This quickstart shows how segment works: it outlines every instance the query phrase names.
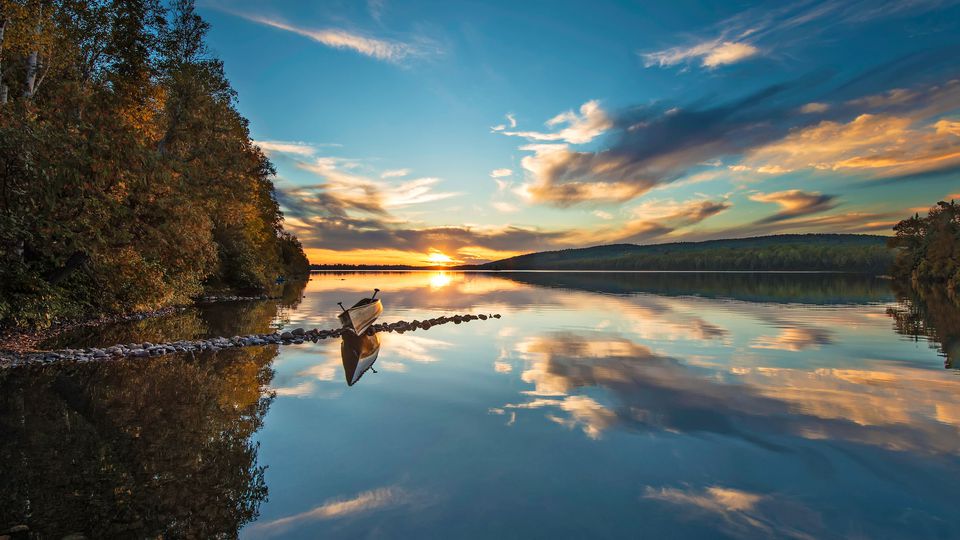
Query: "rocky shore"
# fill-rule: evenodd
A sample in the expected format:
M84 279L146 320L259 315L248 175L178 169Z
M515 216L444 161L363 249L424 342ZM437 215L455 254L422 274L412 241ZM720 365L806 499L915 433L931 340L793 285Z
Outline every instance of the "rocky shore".
M103 348L68 349L28 353L13 353L0 355L0 368L52 362L75 361L83 362L108 360L114 358L145 358L180 353L189 353L220 350L225 348L270 345L280 345L301 344L307 341L315 342L330 338L338 338L344 333L343 329L312 329L296 328L291 330L279 330L272 333L178 341L155 344L150 342L121 344ZM500 319L500 314L460 314L452 316L443 316L431 319L373 324L366 333L389 332L402 333L428 329L444 324L460 324L477 320Z

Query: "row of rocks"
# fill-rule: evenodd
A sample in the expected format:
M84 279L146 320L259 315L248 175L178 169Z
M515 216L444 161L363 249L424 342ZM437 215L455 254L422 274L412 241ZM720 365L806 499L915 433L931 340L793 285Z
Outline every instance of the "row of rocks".
M409 331L414 331L418 329L427 330L433 326L450 323L458 324L475 320L486 320L489 318L494 318L498 319L502 316L498 314L487 315L483 314L477 315L468 314L464 315L455 315L451 317L442 316L437 318L427 319L423 321L415 320L411 322L404 321L400 321L393 323L384 323L372 325L367 333L386 332L394 332L403 333Z
M138 358L162 356L167 354L217 351L228 348L279 344L301 344L307 341L317 342L324 339L341 337L346 330L340 329L312 329L297 328L287 331L279 330L273 333L227 337L219 337L195 340L185 340L156 344L150 342L122 344L101 348L67 349L19 355L0 360L0 367L7 366L63 361L96 361L127 357ZM367 335L379 332L394 332L401 333L418 330L426 330L434 326L451 323L458 324L475 320L500 319L500 314L484 315L465 315L443 316L432 319L373 324L367 331Z

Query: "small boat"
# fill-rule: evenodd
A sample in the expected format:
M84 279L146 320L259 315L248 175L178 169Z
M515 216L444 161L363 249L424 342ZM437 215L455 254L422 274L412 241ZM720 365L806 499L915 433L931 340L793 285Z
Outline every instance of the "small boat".
M377 334L359 336L344 332L342 336L341 353L345 378L348 386L353 386L367 370L371 370L378 356L380 348L380 341Z
M383 312L383 307L381 301L375 298L380 289L374 289L373 295L369 298L364 298L348 309L344 308L343 303L338 303L343 311L337 316L341 322L343 329L348 330L358 336L363 334Z

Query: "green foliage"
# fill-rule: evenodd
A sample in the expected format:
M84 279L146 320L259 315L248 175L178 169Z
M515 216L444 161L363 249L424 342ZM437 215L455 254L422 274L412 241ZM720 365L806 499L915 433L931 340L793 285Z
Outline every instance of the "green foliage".
M884 236L810 234L805 235L779 235L754 238L641 246L625 244L530 254L483 265L478 268L496 270L547 269L552 270L650 270L683 271L841 271L882 273L887 271L893 257L886 247Z
M954 293L960 290L960 205L953 201L949 202L940 201L931 209L926 217L914 216L899 222L894 228L896 235L888 241L890 246L899 249L894 268L895 275L900 278L907 279L917 288L932 284L945 285L947 290Z
M57 319L149 309L187 301L207 287L266 291L278 275L304 273L305 259L299 242L282 228L282 215L274 197L272 165L250 139L247 121L235 109L235 94L225 76L221 62L205 53L204 36L209 26L195 14L192 0L171 0L166 6L157 0L0 0L0 19L7 20L0 55L0 84L9 88L10 101L0 105L0 325L45 326ZM37 52L40 66L31 95L24 59Z

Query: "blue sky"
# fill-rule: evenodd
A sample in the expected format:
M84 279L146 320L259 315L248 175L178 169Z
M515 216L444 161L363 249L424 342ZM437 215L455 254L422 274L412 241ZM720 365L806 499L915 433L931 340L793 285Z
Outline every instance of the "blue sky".
M302 239L313 262L411 263L490 260L523 252L619 242L653 243L788 232L865 232L887 234L895 221L960 191L960 9L955 2L914 1L776 2L402 2L395 0L336 2L206 0L198 8L211 25L210 51L222 59L254 137L276 165L278 194L290 228Z

